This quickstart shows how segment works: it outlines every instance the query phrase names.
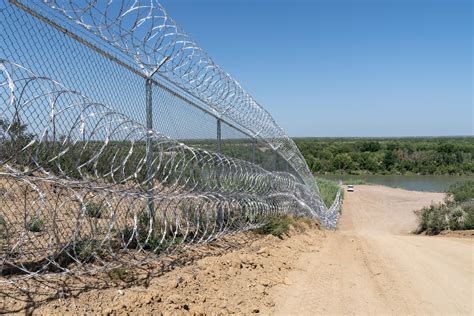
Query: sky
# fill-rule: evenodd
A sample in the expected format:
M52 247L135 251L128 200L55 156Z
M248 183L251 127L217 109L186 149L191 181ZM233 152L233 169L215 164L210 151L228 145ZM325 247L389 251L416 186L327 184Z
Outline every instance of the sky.
M369 136L373 137L474 135L473 94L473 0L467 0L226 0L161 0L167 11L210 55L216 63L233 76L276 120L293 137L312 137Z

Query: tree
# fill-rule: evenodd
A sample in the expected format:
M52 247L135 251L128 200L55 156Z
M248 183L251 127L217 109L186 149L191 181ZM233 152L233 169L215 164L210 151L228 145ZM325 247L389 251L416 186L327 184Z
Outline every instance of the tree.
M375 152L380 150L381 148L381 146L379 142L375 141L371 141L367 142L363 142L360 150L363 152Z
M389 151L385 153L383 160L383 165L384 165L386 170L390 170L394 166L397 159L396 155L395 154L393 151Z
M354 165L354 163L352 159L349 154L345 153L341 153L343 154L337 154L334 159L333 164L336 170L344 170L348 171L352 169Z

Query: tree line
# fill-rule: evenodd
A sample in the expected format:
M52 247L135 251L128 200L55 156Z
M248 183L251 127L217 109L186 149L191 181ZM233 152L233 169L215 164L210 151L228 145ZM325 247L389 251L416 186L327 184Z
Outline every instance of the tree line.
M464 137L388 138L385 139L379 138L370 139L365 138L298 138L294 140L307 162L312 172L320 174L330 173L353 174L392 174L453 175L474 175L474 137Z

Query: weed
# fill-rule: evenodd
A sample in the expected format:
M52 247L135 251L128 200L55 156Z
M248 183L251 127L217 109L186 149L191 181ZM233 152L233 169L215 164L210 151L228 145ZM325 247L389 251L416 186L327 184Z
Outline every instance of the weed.
M284 235L287 235L290 229L291 224L294 224L294 218L288 215L274 215L269 218L266 224L257 229L256 228L256 232L260 234L266 235L270 234L279 238L282 239Z
M324 202L327 207L330 207L334 201L339 190L339 186L337 182L321 178L316 178L316 182L319 188L320 194Z
M149 214L147 210L144 210L137 215L137 226L135 232L132 227L126 226L120 232L116 234L116 237L121 238L122 242L128 243L128 248L143 248L141 249L152 251L157 254L161 253L182 243L185 239L181 236L175 236L172 232L168 232L164 239L162 234L157 230L155 228L150 231L150 225L151 223Z
M33 232L35 233L43 231L44 221L35 216L32 216L28 222L27 223L26 227L28 231Z
M101 249L99 241L92 239L84 239L75 242L71 242L66 245L59 254L55 257L55 261L57 262L59 266L68 266L69 264L73 264L77 262L85 263L93 261L95 255L101 255Z
M126 269L122 267L118 267L113 269L112 269L109 271L107 273L110 279L114 282L125 281L129 275L129 271Z
M85 212L88 217L95 218L101 218L103 213L102 205L91 201L90 201L85 204Z
M425 232L430 235L438 234L443 230L465 230L474 229L474 181L468 181L464 182L459 182L451 186L447 192L447 197L443 204L433 205L414 212L418 216L419 226L415 233L420 233Z

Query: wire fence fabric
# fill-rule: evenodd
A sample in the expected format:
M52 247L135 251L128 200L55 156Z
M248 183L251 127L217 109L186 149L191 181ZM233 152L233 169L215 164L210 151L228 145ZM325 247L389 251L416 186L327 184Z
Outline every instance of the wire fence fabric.
M331 207L325 207L307 165L294 143L274 121L272 117L179 28L157 1L8 1L0 3L0 48L0 269L2 274L24 277L38 276L44 272L75 273L110 269L126 262L140 264L193 244L206 242L223 235L260 227L273 216L288 213L316 218L326 227L334 228L338 220L341 198L340 191ZM6 278L5 282L14 282L15 278ZM66 81L69 87L54 80Z

